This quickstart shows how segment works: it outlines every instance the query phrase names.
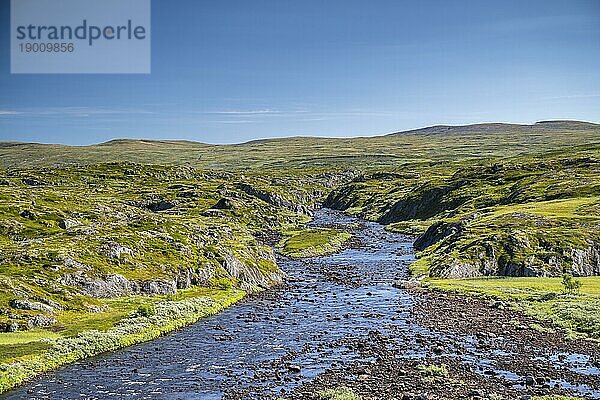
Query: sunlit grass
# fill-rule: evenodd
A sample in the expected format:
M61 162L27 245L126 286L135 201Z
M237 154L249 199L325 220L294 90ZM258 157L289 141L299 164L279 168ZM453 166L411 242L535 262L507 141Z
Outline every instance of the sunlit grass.
M344 387L340 387L340 388L324 390L318 393L318 398L322 400L360 400L360 397L355 394L351 389Z
M351 234L334 229L318 229L306 229L298 231L289 232L289 237L282 239L278 246L282 254L295 258L311 257L321 255L329 254L338 251L342 246L351 236Z
M582 282L582 286L578 294L574 295L565 293L560 278L497 278L446 280L431 279L427 281L431 287L436 289L489 297L506 301L535 317L544 320L548 320L559 326L578 332L589 334L594 338L600 339L600 277L584 277L576 278Z
M564 199L536 202L495 207L493 213L487 215L481 219L482 222L487 220L507 214L522 212L538 215L543 217L562 218L579 218L589 220L600 220L600 215L590 215L584 212L579 211L582 206L593 205L600 205L600 197L596 196L584 197Z

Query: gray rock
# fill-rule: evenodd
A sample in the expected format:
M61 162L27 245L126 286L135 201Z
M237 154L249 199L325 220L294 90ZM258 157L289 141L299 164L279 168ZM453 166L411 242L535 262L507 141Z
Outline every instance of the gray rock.
M565 252L567 256L571 259L570 273L575 276L591 276L600 275L600 245L594 244L585 249L570 249Z
M6 331L9 332L16 332L20 330L20 325L17 323L15 322L13 322L7 326Z
M63 259L63 263L65 267L74 268L82 271L86 270L88 271L93 269L89 266L85 264L79 262L69 257L67 257Z
M145 294L154 295L158 295L175 294L177 291L177 285L175 281L171 280L166 280L162 281L145 281L140 284L140 291Z
M70 218L66 218L66 219L60 221L59 223L59 227L66 230L67 229L68 229L81 225L81 224L78 220Z
M222 210L214 209L208 209L202 212L202 216L215 218L224 217L225 215L223 211Z
M53 301L53 300L41 297L35 297L35 301L36 300L53 308L57 310L63 310L63 306L57 302Z
M412 278L414 279L404 280L397 280L393 282L392 286L398 288L407 290L411 290L415 289L420 288L422 287L422 283L420 280L416 279Z
M115 242L109 241L104 244L105 254L110 258L119 260L125 255L129 256L133 256L133 250L130 249Z
M27 324L30 329L38 327L45 327L49 326L54 325L57 321L55 317L50 317L42 314L38 314L33 317L29 319L28 318Z
M54 308L46 304L38 302L34 302L27 300L18 299L14 299L9 302L10 306L16 309L27 310L41 311L49 313L54 313Z
M74 274L64 274L61 280L61 283L68 286L74 286L79 288L83 294L96 298L111 298L132 295L147 294L145 295L174 294L177 290L177 284L175 280L137 281L129 280L122 275L118 274L108 275L102 279L98 278L91 278L81 271Z

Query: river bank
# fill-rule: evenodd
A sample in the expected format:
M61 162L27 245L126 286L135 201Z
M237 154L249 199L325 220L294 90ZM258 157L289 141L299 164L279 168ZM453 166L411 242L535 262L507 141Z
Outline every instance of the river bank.
M0 394L33 379L43 373L54 370L66 364L105 353L115 351L121 348L152 340L173 331L194 323L201 319L214 315L237 302L246 296L246 292L234 289L220 290L196 289L179 292L180 300L166 300L159 298L144 298L140 304L145 304L137 310L130 310L130 314L120 320L107 330L88 330L74 337L53 339L48 339L45 332L29 332L30 343L25 337L20 347L31 346L37 342L38 334L45 337L38 342L42 345L39 352L15 358L13 362L0 365ZM2 340L12 340L4 336Z
M331 369L313 381L296 390L288 399L363 399L396 399L413 400L438 399L442 400L465 399L573 399L600 398L600 347L597 343L580 339L568 339L568 332L549 323L540 321L522 312L505 308L501 304L472 296L420 290L412 293L415 300L411 315L415 323L431 332L444 332L443 336L432 339L431 335L416 332L414 340L419 346L398 345L397 338L402 332L387 334L372 332L353 343L370 362Z

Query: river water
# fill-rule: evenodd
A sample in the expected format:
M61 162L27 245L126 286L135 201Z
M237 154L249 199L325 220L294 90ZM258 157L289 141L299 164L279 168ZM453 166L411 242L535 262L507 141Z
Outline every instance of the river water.
M242 399L278 398L331 366L341 366L354 361L368 362L347 342L348 338L359 337L375 331L385 334L391 332L405 332L396 340L410 343L415 350L409 357L420 357L419 344L412 341L414 331L440 339L444 333L429 332L411 322L410 312L414 299L408 292L392 287L392 281L407 277L407 267L414 259L411 238L387 232L378 224L360 221L332 211L323 210L316 214L312 226L339 226L355 232L351 246L337 254L298 261L282 259L279 265L291 278L286 286L253 296L215 316L156 340L66 366L6 395L4 399ZM489 363L485 355L470 347L460 353L466 362L477 364ZM600 398L600 392L580 385L577 390L591 398ZM587 373L600 375L600 371L583 360ZM468 341L461 338L445 338L455 341L457 346L468 347ZM506 378L517 380L522 378L505 371Z

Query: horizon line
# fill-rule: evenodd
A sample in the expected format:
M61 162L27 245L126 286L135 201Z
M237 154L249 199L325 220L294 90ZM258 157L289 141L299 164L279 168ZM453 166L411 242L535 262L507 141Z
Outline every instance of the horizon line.
M479 122L467 124L436 124L385 133L378 133L370 135L344 136L332 136L306 135L300 134L296 135L258 138L236 143L210 143L187 139L163 139L157 138L153 139L140 137L117 137L101 142L81 145L62 143L32 142L8 141L0 141L0 145L41 145L54 146L77 147L88 147L99 146L119 141L173 142L180 142L198 144L210 146L232 146L249 144L259 142L299 138L322 139L359 139L383 137L387 136L418 132L436 128L463 128L490 125L500 125L524 127L532 127L539 124L562 123L576 123L594 125L600 126L600 122L595 122L584 120L560 119L547 119L536 121L532 123L500 122Z

